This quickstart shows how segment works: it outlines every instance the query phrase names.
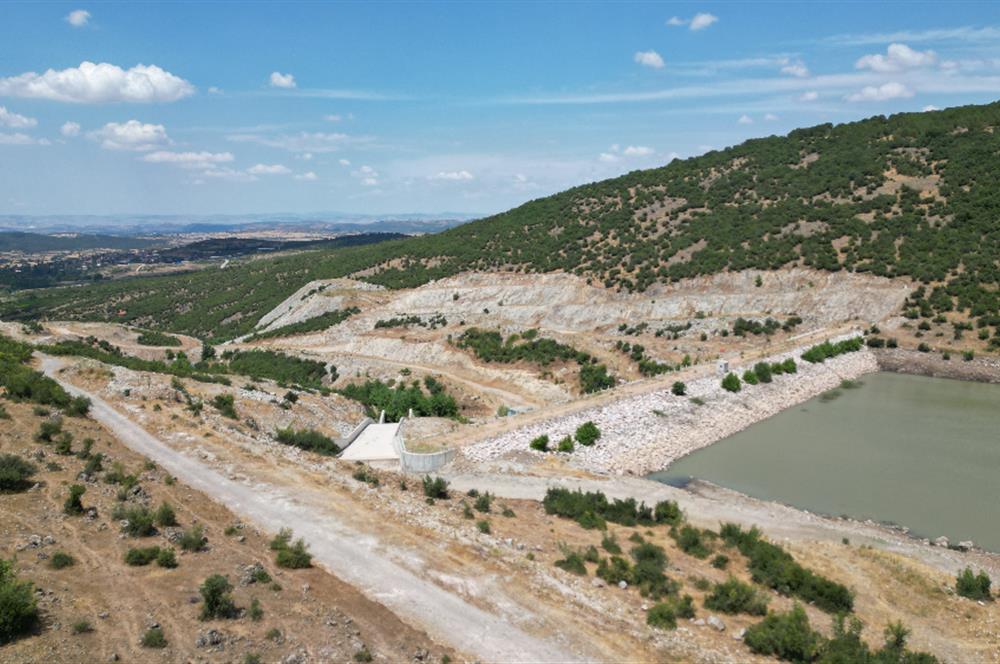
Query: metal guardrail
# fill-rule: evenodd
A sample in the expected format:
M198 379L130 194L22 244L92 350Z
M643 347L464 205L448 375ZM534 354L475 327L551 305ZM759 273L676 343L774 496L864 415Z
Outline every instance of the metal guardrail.
M394 447L399 455L401 468L404 472L425 473L436 471L454 459L457 453L455 449L450 449L432 453L415 453L407 451L402 433L403 424L406 418L402 418L393 441Z

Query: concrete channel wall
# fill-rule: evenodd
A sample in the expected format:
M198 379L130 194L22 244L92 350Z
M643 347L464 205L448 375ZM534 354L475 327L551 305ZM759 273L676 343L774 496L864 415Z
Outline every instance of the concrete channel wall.
M399 455L401 468L404 472L419 473L429 473L439 469L454 459L457 450L451 449L433 453L413 453L406 450L405 444L402 433L404 419L400 419L399 428L394 439L394 444Z

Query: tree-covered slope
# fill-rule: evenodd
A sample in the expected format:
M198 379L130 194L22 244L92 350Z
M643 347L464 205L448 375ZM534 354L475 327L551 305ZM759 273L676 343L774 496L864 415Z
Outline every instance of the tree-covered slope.
M131 281L88 288L86 293L44 292L6 304L0 314L106 317L115 306L129 309L126 318L180 332L223 337L247 330L268 307L310 279L352 275L391 287L408 287L467 270L570 271L615 288L644 291L652 283L729 270L804 265L826 270L854 270L889 276L909 276L927 283L926 299L915 303L939 311L966 309L973 315L995 317L1000 306L1000 191L995 173L1000 172L1000 103L934 112L902 114L835 126L828 124L794 131L787 136L758 139L724 150L576 188L434 235L356 248L245 264L227 272ZM211 283L211 292L190 282L201 279Z

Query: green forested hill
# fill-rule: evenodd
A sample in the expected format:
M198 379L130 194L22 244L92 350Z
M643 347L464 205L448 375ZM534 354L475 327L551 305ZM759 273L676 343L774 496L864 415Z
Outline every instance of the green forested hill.
M126 309L125 319L176 331L222 338L249 330L259 316L308 280L361 273L363 279L391 287L407 287L466 270L570 271L615 288L641 291L653 283L727 270L805 265L826 270L854 270L889 276L907 275L927 283L926 297L914 303L925 311L964 310L994 326L1000 304L1000 103L934 112L902 114L835 126L828 124L794 131L787 136L752 140L732 148L579 187L435 235L331 252L316 252L191 275L134 280L79 289L43 291L3 304L0 316L109 317L115 308Z

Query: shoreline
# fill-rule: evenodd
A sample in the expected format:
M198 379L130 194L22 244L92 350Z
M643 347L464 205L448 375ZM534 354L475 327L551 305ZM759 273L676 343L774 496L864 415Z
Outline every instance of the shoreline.
M904 374L995 384L1000 384L1000 358L994 356L978 357L966 362L957 351L950 360L945 360L940 353L924 353L912 350L895 348L897 349L875 349L871 351L877 360L880 371Z

